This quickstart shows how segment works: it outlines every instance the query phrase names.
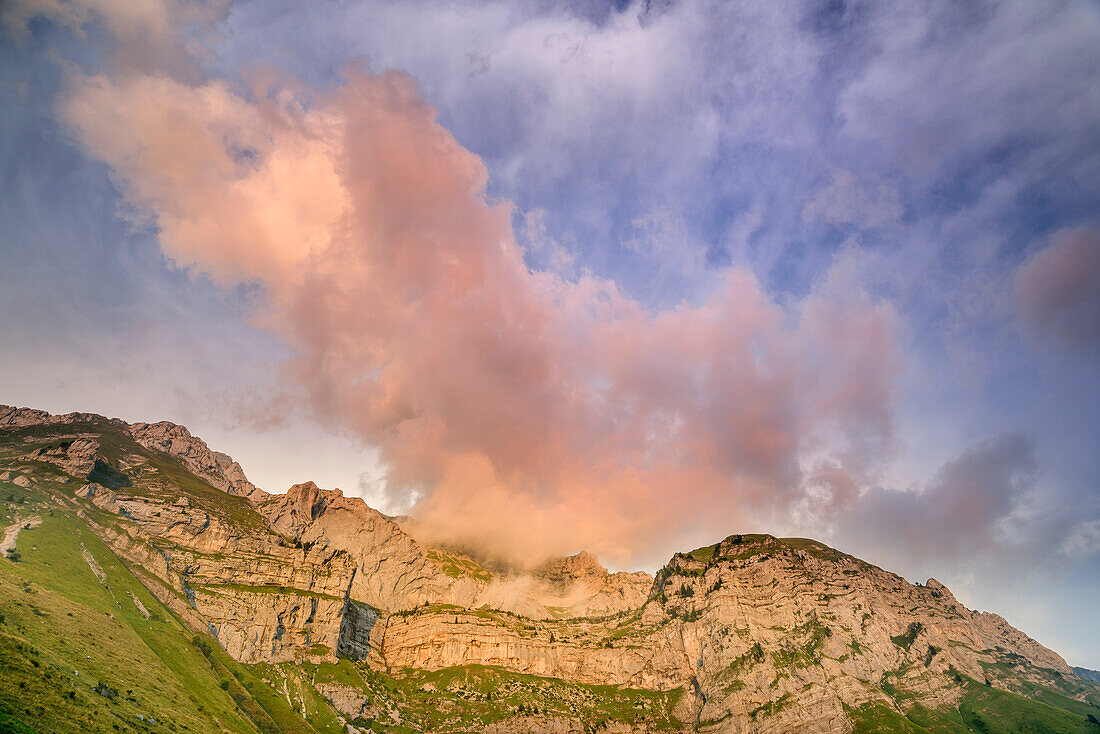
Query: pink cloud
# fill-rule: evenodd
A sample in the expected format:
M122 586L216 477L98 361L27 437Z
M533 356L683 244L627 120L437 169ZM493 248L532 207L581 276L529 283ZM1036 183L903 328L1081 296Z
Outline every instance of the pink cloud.
M1016 293L1018 310L1025 325L1036 334L1046 337L1054 336L1071 345L1100 348L1100 233L1093 229L1082 228L1060 232L1051 245L1040 251L1017 272Z
M833 505L851 500L891 449L895 380L900 367L894 311L861 292L855 254L841 257L823 282L799 304L784 308L769 298L750 271L732 267L705 303L655 312L620 293L613 282L587 275L574 279L528 268L512 231L510 205L486 199L487 168L443 128L409 76L351 70L340 89L311 93L287 83L238 89L218 80L192 84L161 75L74 76L59 112L88 151L114 168L132 204L156 221L164 250L177 264L226 283L257 282L267 295L260 320L295 349L286 375L321 420L343 425L383 452L391 490L421 493L414 511L429 537L505 555L535 555L589 548L619 563L643 560L643 552L699 529L715 536L789 513L811 487L825 487Z

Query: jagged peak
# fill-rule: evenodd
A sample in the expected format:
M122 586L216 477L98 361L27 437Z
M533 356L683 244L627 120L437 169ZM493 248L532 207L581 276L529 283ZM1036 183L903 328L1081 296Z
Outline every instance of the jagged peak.
M929 578L924 585L935 597L954 602L957 601L953 593L943 584L934 578Z
M21 426L32 425L44 422L52 417L48 412L35 409L5 405L0 405L0 426Z
M338 500L354 500L360 498L345 498L341 489L323 489L312 480L292 485L284 494L280 501L303 508L306 514L315 519L329 505ZM363 501L364 508L369 509Z
M291 485L286 492L287 495L292 495L313 494L324 491L314 482L308 479L308 481Z
M551 580L569 581L576 580L585 580L590 581L601 580L608 575L607 569L600 564L596 556L587 551L581 551L572 555L550 559L543 564L538 571L539 575Z
M135 440L144 447L161 451L177 458L190 470L208 481L217 488L234 495L257 498L260 492L246 477L241 466L226 453L212 451L205 441L191 433L185 426L167 421L161 421L153 423L138 422L128 426L128 431Z
M168 421L162 421L152 422L136 422L130 425L132 430L139 431L150 430L182 438L192 438L194 437L186 426Z

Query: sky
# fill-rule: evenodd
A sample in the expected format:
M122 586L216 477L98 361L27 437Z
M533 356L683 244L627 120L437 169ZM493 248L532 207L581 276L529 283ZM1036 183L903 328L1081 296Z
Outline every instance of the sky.
M384 512L415 515L422 538L524 563L587 548L612 568L654 570L673 554L743 531L815 537L921 583L934 575L970 607L997 612L1075 664L1100 669L1100 80L1100 5L1094 2L610 2L193 2L189 0L13 0L0 6L0 403L180 423L239 461L257 486L274 493L306 479L359 496Z

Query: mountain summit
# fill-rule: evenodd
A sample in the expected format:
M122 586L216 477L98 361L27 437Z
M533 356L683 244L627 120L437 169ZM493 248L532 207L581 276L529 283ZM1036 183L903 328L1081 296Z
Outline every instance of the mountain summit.
M997 615L968 610L934 578L921 586L813 540L744 534L674 556L656 573L610 573L588 552L551 560L529 570L487 567L458 549L426 546L361 500L305 482L275 496L253 487L238 464L172 423L132 424L88 414L52 415L4 406L0 408L0 491L6 559L0 559L0 731L469 732L1100 731L1100 687Z

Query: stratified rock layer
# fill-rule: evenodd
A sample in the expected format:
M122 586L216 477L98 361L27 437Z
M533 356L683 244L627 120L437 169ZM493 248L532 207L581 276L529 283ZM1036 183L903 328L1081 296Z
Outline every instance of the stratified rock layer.
M1063 659L994 615L968 610L934 578L921 586L814 541L736 534L713 546L674 556L657 574L608 572L588 553L552 560L531 571L487 569L455 549L423 547L396 523L356 498L306 482L274 496L250 484L238 464L171 422L126 424L87 414L56 415L0 406L0 430L11 445L1 468L10 480L26 488L60 480L60 500L74 508L160 600L196 630L210 631L233 658L244 663L335 660L338 655L384 670L433 670L476 664L572 682L680 692L675 714L687 726L716 731L850 731L852 707L896 704L886 690L904 690L914 704L938 708L958 702L963 678L986 681L989 668L1009 659L1020 667L1015 679L1042 684L1052 676L1076 677ZM362 691L330 683L323 693L350 719L377 712ZM525 713L499 731L574 731L577 721Z

